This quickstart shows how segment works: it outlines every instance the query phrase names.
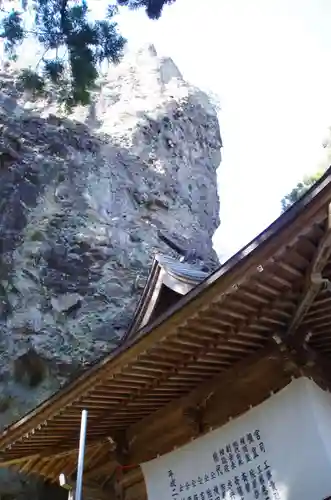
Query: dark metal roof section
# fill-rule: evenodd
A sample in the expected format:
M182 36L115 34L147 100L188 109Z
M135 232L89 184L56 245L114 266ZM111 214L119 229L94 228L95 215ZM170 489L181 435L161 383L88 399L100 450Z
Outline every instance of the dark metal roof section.
M209 273L205 272L193 265L188 263L182 262L176 259L161 254L156 256L156 260L158 261L160 266L170 275L179 280L179 281L183 281L194 286L206 279Z

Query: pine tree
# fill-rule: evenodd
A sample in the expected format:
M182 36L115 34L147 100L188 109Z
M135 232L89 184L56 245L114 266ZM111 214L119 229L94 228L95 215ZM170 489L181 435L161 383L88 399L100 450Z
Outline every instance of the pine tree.
M281 200L282 212L286 211L289 208L301 198L319 179L323 174L325 170L319 170L314 174L309 176L305 176L292 190L289 194L288 194Z
M117 0L118 4L122 6L126 6L133 10L143 7L145 8L147 14L150 19L157 19L161 16L164 5L174 3L176 0Z
M90 102L91 92L95 86L101 65L105 61L117 64L121 59L126 40L119 32L115 18L118 13L118 8L115 1L109 5L106 18L95 21L91 21L88 0L21 0L22 4L20 9L13 8L13 0L0 0L2 17L0 31L4 44L5 53L9 60L15 60L17 56L17 50L28 37L34 37L43 49L43 56L35 68L25 68L20 75L20 81L25 88L39 95L43 94L47 88L52 87L57 89L60 101L70 108L78 104L86 105ZM126 6L130 9L145 8L147 14L152 20L160 17L164 5L172 3L176 0L117 0L118 6Z
M302 180L281 200L281 204L282 212L286 211L289 208L301 198L320 178L331 165L331 127L330 127L323 142L324 154L318 164L315 173L311 175L304 176Z

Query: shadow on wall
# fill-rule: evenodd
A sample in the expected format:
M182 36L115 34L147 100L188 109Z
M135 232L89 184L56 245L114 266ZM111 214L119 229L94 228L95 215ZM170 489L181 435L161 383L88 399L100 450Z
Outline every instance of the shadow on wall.
M34 500L68 500L68 491L64 488L61 487L53 483L45 482L40 488L40 492L37 499Z

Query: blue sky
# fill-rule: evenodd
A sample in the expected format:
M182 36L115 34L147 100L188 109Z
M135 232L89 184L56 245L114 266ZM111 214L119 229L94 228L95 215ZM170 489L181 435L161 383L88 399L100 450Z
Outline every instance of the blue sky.
M126 13L120 19L121 29L133 44L153 42L159 53L171 56L187 79L205 89L210 89L219 96L221 104L220 122L224 145L223 157L218 176L222 223L215 236L215 249L228 256L245 244L274 220L280 214L280 199L307 173L314 172L324 153L321 145L331 121L331 1L325 0L177 0L176 4L166 9L158 23L147 20L144 12Z

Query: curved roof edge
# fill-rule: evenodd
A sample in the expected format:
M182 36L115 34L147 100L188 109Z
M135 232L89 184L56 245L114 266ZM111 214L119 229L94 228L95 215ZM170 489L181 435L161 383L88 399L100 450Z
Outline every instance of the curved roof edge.
M122 344L133 338L140 328L146 326L153 312L161 291L163 285L164 285L180 296L184 296L208 277L208 273L200 270L192 264L186 263L160 253L155 254L151 270L137 307L129 329L127 333L123 338Z

